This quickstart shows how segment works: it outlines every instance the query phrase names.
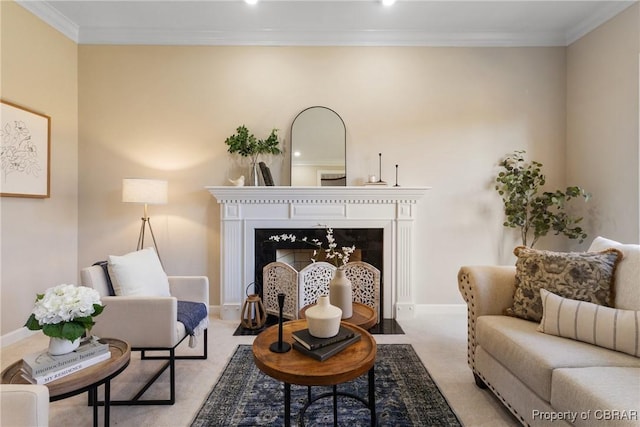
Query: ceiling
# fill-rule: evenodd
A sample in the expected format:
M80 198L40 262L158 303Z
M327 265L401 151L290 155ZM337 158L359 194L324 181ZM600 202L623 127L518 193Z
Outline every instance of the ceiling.
M82 44L226 45L282 45L431 46L566 46L637 1L575 1L521 1L399 0L392 7L383 6L379 0L262 0L256 5L246 4L243 0L101 1L91 0L77 1L48 1L16 0L20 4L76 42Z

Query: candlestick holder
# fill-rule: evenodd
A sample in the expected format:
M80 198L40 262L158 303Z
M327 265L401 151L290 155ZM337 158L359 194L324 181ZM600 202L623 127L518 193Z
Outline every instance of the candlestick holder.
M395 183L394 187L399 187L398 180L398 164L396 164L395 167Z
M379 173L378 178L379 178L377 182L378 184L382 184L386 183L382 180L381 166L381 163L382 153L379 153Z
M285 297L285 293L278 293L277 297L278 301L279 310L278 331L278 341L274 342L270 345L270 351L278 353L283 353L287 352L291 349L291 345L289 343L283 342L283 309Z

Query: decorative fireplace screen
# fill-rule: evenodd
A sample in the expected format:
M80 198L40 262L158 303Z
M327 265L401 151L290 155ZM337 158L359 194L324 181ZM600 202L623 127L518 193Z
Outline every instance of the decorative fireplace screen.
M265 308L268 314L278 315L279 311L277 299L277 294L283 292L286 296L283 311L283 317L290 319L297 319L299 310L303 307L316 302L319 296L329 294L329 283L337 267L325 262L318 262L310 264L298 272L290 265L280 262L273 262L266 265L263 269L263 297ZM380 314L380 271L369 263L356 260L345 265L345 274L352 284L354 302L358 302L372 307L376 312ZM378 319L382 318L378 314Z

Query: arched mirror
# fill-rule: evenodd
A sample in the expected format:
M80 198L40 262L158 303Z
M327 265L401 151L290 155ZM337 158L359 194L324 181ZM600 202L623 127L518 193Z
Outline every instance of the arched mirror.
M291 131L291 186L346 186L346 127L340 116L334 111L326 107L314 106L304 110L297 115L292 124Z

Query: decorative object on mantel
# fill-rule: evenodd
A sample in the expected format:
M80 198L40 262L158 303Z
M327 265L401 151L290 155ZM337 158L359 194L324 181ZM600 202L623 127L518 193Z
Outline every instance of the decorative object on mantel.
M566 203L572 199L582 197L587 202L591 195L581 188L576 186L567 187L564 191L558 190L551 192L538 193L539 189L545 184L545 176L541 172L542 164L536 161L526 162L524 156L525 150L518 150L504 158L499 164L502 169L497 176L495 188L501 197L504 205L505 219L503 226L513 228L519 228L523 246L533 247L539 239L553 230L555 235L563 234L570 239L578 239L581 244L587 236L583 229L577 225L583 219L566 213Z
M251 164L250 181L250 186L259 186L258 159L261 154L271 154L275 155L283 153L278 146L279 142L277 133L279 129L273 129L268 137L263 140L258 140L253 134L252 135L244 124L235 129L237 133L227 138L224 143L228 145L228 153L237 153L244 157L250 157Z
M379 178L378 182L379 184L383 184L383 182L386 186L386 181L385 183L382 179L381 168L381 163L382 153L379 153Z
M399 187L398 180L398 164L396 164L395 167L395 183L394 187Z
M268 168L264 162L259 162L259 166L263 177L263 180L265 184L265 186L274 186L274 182L269 168Z
M347 247L343 247L337 251L337 244L334 237L332 228L327 227L326 230L327 249L322 248L323 243L316 239L309 240L305 237L299 240L294 234L286 234L270 236L269 240L274 241L300 241L315 247L311 260L315 263L321 250L325 261L333 263L336 268L334 276L329 284L329 296L331 304L341 309L343 319L352 317L352 290L351 283L348 278L344 275L344 267L349 261L350 256L355 250L355 246Z
M66 354L76 349L80 343L80 339L86 331L90 331L94 324L93 317L101 314L104 308L101 302L99 293L95 290L87 287L68 284L62 284L46 290L44 294L37 294L34 308L25 325L30 330L38 330L42 329L44 334L50 337L49 354L54 355Z
M245 179L244 175L242 175L236 179L233 179L229 178L228 181L234 186L244 186L245 180Z
M383 181L381 178L381 161L382 153L379 153L379 176L377 177L374 175L369 175L368 180L363 184L366 186L388 186L387 182Z

